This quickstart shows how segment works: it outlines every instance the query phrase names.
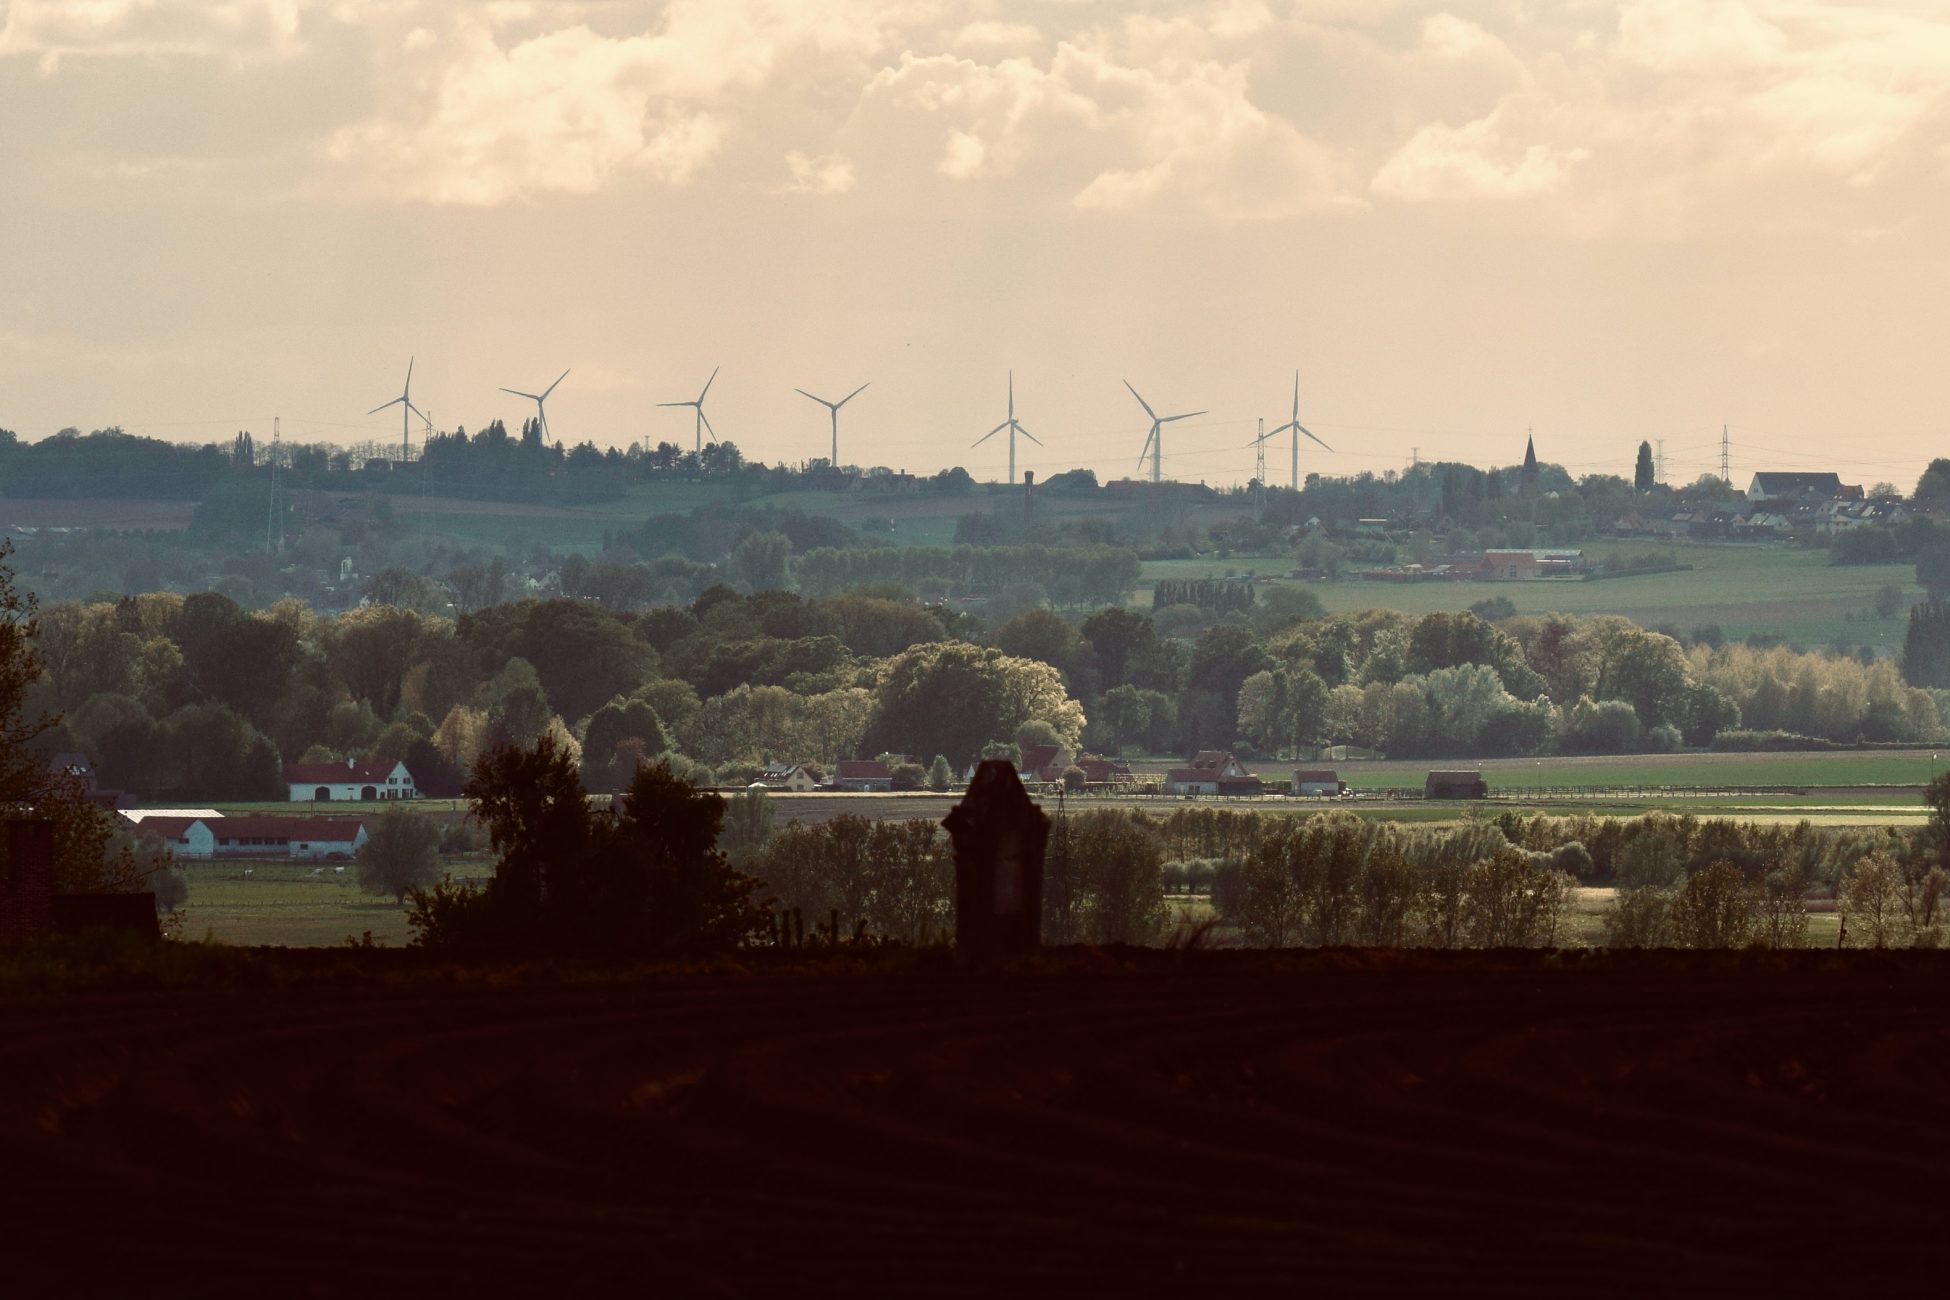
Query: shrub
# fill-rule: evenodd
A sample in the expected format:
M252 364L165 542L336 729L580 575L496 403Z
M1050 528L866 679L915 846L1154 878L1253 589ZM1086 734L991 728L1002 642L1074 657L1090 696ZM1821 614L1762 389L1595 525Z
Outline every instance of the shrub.
M1755 932L1755 896L1738 868L1727 861L1717 861L1691 875L1672 900L1671 917L1673 936L1676 945L1692 948L1733 948L1746 946Z
M1656 948L1672 946L1671 895L1664 890L1653 888L1619 889L1613 908L1604 917L1601 941L1606 948Z

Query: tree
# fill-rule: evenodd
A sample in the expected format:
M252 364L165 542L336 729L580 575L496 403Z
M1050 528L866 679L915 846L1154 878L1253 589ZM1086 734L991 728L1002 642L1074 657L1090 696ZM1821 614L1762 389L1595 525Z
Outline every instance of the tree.
M1745 946L1755 931L1756 898L1737 865L1720 859L1691 874L1672 899L1671 922L1674 941L1679 946L1693 948L1736 948Z
M1837 906L1845 925L1858 944L1879 949L1899 945L1905 933L1906 912L1903 903L1904 881L1901 866L1890 853L1879 851L1864 856L1841 882L1837 894Z
M927 783L928 789L935 792L947 792L955 782L954 770L945 756L937 754L928 770Z
M368 838L356 854L357 879L364 893L392 895L402 904L411 891L428 888L440 877L437 855L440 833L432 818L397 807L385 809L368 827Z
M787 588L792 542L784 534L776 532L754 532L746 536L732 551L725 567L731 577L750 591L783 590Z
M1921 552L1916 560L1915 573L1917 583L1926 589L1930 602L1940 604L1950 600L1950 544L1938 544Z
M1656 888L1623 888L1618 890L1611 910L1605 914L1602 926L1603 946L1610 948L1659 948L1671 946L1673 941L1672 918L1672 897L1668 891Z
M978 754L983 745L997 738L1011 736L1027 721L1047 722L1066 746L1074 749L1085 723L1081 706L1065 692L1056 668L958 641L915 646L883 662L877 669L872 708L862 746L868 752L943 753L964 762Z
M1920 476L1915 488L1914 497L1918 505L1942 505L1950 502L1950 459L1936 458L1931 460L1924 473Z
M1641 493L1651 491L1656 483L1654 459L1650 442L1642 441L1638 450L1634 476L1634 489Z
M728 862L742 870L746 868L760 856L774 834L775 814L770 796L762 789L752 788L728 799L719 845Z
M1950 870L1950 769L1930 781L1924 788L1924 802L1932 810L1928 830L1939 864Z
M1112 606L1100 610L1084 620L1079 630L1094 652L1104 686L1113 688L1127 683L1133 659L1156 642L1155 628L1150 618L1119 606Z

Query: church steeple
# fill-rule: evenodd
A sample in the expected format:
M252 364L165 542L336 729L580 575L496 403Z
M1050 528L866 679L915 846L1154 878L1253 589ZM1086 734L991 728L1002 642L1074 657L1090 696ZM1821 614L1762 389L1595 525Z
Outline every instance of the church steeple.
M1535 487L1538 476L1538 463L1534 446L1534 435L1528 428L1526 450L1521 473L1521 482L1523 490L1527 492Z

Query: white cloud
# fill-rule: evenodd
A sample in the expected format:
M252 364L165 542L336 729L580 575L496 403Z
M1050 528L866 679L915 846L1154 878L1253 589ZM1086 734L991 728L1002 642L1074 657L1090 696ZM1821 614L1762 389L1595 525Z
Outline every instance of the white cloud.
M1539 142L1512 144L1502 138L1493 115L1455 128L1438 122L1424 126L1376 173L1372 187L1379 195L1412 201L1524 198L1551 192L1565 184L1572 168L1590 155L1584 148L1557 149Z
M1039 46L1042 41L1042 34L1034 25L993 20L984 20L968 24L955 33L951 43L955 49L1000 49L1015 50Z
M70 57L215 57L235 65L296 56L303 48L299 30L303 11L317 6L309 0L11 0L0 28L0 57L24 55L37 57L44 72L56 72L62 59Z
M844 193L854 188L855 178L852 162L844 156L833 154L812 156L796 150L785 154L785 161L791 180L782 188L784 192L835 195Z

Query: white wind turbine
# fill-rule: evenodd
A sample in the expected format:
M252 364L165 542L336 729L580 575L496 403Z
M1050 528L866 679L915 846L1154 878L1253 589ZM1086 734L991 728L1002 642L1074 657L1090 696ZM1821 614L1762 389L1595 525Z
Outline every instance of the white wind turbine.
M838 468L837 441L837 414L839 409L870 385L870 380L868 384L863 384L838 402L832 402L810 393L803 389L795 389L795 391L828 408L832 423L831 464L833 468Z
M1291 456L1291 488L1297 492L1300 487L1298 444L1299 438L1302 434L1331 453L1332 448L1298 422L1299 378L1297 370L1295 374L1292 413L1289 422L1265 433L1256 438L1254 445L1262 444L1284 432L1292 433Z
M545 441L549 432L545 412L545 400L554 390L570 371L566 369L558 378L539 394L531 393L504 387L498 390L535 401L538 409L538 419Z
M1138 462L1141 468L1146 454L1152 457L1151 481L1156 483L1161 481L1162 441L1162 424L1204 414L1204 410L1160 417L1126 379L1127 387L1151 419L1150 431Z
M1010 370L1008 396L1008 418L971 445L977 446L1005 429L1009 431L1008 482L1012 484L1016 483L1015 454L1015 436L1019 433L1039 446L1043 445L1015 418L1013 403L1013 374Z
M696 418L694 427L696 442L694 450L701 453L702 440L706 432L716 441L715 431L710 424L703 411L704 401L719 369L715 366L712 374L696 400L683 402L658 403L659 408L678 407L690 407L694 409Z
M402 462L410 458L410 435L409 414L421 414L423 419L427 418L410 402L410 385L414 359L410 357L402 395L369 411L368 414L374 414L395 405L402 405Z

